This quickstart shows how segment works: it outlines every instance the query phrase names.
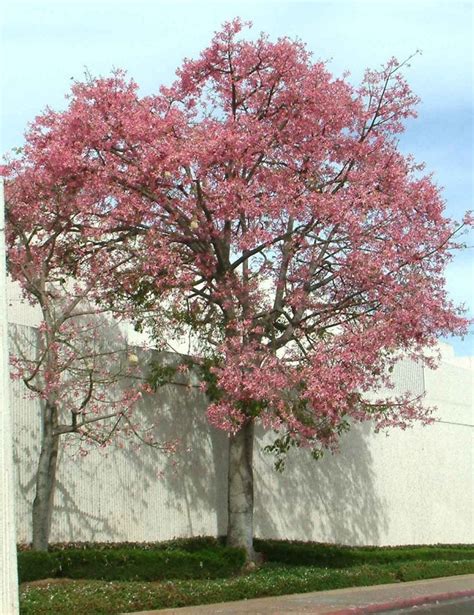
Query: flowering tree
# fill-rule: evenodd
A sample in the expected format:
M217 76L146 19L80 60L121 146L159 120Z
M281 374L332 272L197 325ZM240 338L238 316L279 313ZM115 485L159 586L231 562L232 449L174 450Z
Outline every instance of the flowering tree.
M26 152L26 159L10 165L5 171L9 176L7 187L7 235L9 272L21 285L25 298L40 308L41 323L36 330L15 328L12 338L14 349L12 360L13 376L22 380L32 397L39 399L41 404L41 433L40 454L37 468L32 519L33 549L47 550L51 525L60 436L71 434L79 438L79 454L87 454L90 444L107 445L115 438L135 432L138 428L132 417L133 407L141 395L143 386L137 379L137 356L128 351L126 342L104 309L93 302L98 296L99 263L104 274L110 274L115 265L103 258L97 263L97 247L103 248L106 237L105 231L99 241L90 230L96 227L93 216L79 215L66 191L50 178L40 177L40 170Z
M242 24L238 19L226 24L196 61L185 60L174 84L153 96L139 97L136 84L119 74L74 85L68 109L61 113L48 112L37 120L30 141L45 163L73 184L79 182L103 202L107 223L141 229L128 244L134 255L133 266L118 267L101 291L117 306L120 297L133 308L158 341L190 331L197 360L202 366L203 386L211 396L208 421L229 433L228 543L245 548L250 560L253 556L253 450L255 422L279 432L272 449L280 456L292 445L308 447L317 457L322 449L337 446L338 435L353 421L374 420L378 429L430 420L420 398L367 395L389 386L388 372L401 355L429 361L424 351L435 344L437 336L463 333L467 323L445 295L443 272L460 226L444 217L441 194L419 164L398 152L396 138L417 102L400 72L403 65L392 59L380 71L367 71L360 88L333 77L322 62L313 62L304 45L284 38L272 43L263 34L253 42L238 39Z

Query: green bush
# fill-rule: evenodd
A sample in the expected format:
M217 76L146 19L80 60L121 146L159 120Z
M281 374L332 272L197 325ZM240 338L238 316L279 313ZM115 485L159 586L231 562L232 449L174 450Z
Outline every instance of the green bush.
M417 561L432 561L436 560L451 561L474 559L474 545L451 545L380 547L350 547L318 543L310 543L255 539L255 549L262 553L266 561L283 563L298 566L321 566L335 568L344 568L364 564L380 564L396 562Z
M227 578L238 573L246 560L242 551L225 547L221 539L198 537L189 539L177 539L161 543L135 544L130 543L114 544L107 543L97 544L52 545L50 552L42 553L25 550L18 552L20 582L59 577L78 579L93 579L111 581L149 581L175 579L210 579ZM327 544L269 540L255 540L255 548L263 554L268 566L279 565L299 567L310 566L322 569L349 569L353 567L372 565L378 566L391 565L393 570L400 570L400 580L404 580L409 573L404 566L411 562L421 574L429 568L430 563L439 567L455 561L474 561L474 545L446 545L380 548L376 547L349 547Z
M77 579L81 578L109 580L139 580L148 581L168 579L208 579L229 576L238 572L245 562L245 555L241 550L222 548L216 550L184 551L175 549L171 550L164 550L146 551L134 549L65 551L61 554L62 576Z
M225 537L218 538L206 536L199 536L188 538L176 538L171 540L160 542L123 542L119 543L101 542L84 542L54 543L49 546L49 552L77 550L96 550L107 551L120 549L148 551L165 550L198 551L204 549L214 549L225 545ZM18 547L21 551L30 549L25 544Z
M400 565L396 573L398 580L405 582L446 576L451 576L465 574L472 574L474 571L474 561L470 559L462 561L412 561Z
M19 553L19 576L21 582L54 577L63 577L75 579L92 579L129 581L134 580L150 581L168 579L207 579L225 577L235 574L240 570L245 562L244 552L238 549L219 547L197 550L197 545L193 545L192 550L186 551L175 548L148 550L136 548L82 549L65 549L44 553L28 551Z
M61 575L61 564L57 553L28 551L18 552L18 562L19 582L31 581L39 579L54 578Z

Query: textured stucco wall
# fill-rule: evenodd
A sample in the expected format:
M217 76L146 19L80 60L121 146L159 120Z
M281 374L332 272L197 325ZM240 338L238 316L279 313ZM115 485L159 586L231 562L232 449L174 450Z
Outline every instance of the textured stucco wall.
M399 365L395 374L398 390L410 389L414 392L422 392L426 387L426 405L438 407L435 424L375 434L369 424L355 426L341 441L341 452L337 455L329 455L317 462L310 461L303 451L298 451L290 457L285 473L277 475L271 471L271 460L261 456L257 465L257 491L259 498L257 509L257 534L269 537L282 537L354 544L371 544L384 545L434 543L474 543L474 470L473 447L474 423L473 370L457 365L455 357L449 357L449 346L439 369L434 372L408 362Z
M368 424L356 426L342 438L339 455L328 455L315 463L304 450L292 451L283 474L274 471L272 458L261 451L271 434L260 433L256 447L255 484L256 503L255 518L257 536L355 544L474 543L474 476L473 455L474 413L472 360L455 357L449 347L443 346L443 362L435 373L407 361L396 367L395 377L398 391L426 392L426 404L438 406L437 421L431 426L375 434ZM144 400L138 411L145 421L158 419L157 436L162 440L181 439L178 454L169 459L157 450L146 447L136 450L131 441L124 449L113 447L92 451L84 458L75 454L76 446L72 442L61 450L51 541L155 541L180 536L225 534L226 512L227 436L207 425L205 418L206 399L198 389L171 385L161 388L157 395ZM31 505L34 493L34 470L38 455L38 401L25 398L21 383L13 382L15 458L17 477L17 535L19 543L29 542ZM30 310L17 305L11 321L35 324ZM23 326L12 324L12 329L26 330Z
M158 424L154 431L155 437L161 441L179 440L178 454L169 457L148 445L137 448L137 439L130 438L123 449L113 445L103 449L92 449L85 457L79 456L77 440L72 436L61 448L51 541L152 541L169 539L176 536L219 535L225 533L226 471L226 435L208 426L205 419L206 399L198 389L169 385L161 388L157 394L144 399L135 412L135 421L145 427L152 422ZM12 396L14 400L14 455L17 472L17 533L19 543L29 542L31 538L30 514L34 493L34 469L39 453L38 443L40 406L38 401L25 398L21 382L12 382Z

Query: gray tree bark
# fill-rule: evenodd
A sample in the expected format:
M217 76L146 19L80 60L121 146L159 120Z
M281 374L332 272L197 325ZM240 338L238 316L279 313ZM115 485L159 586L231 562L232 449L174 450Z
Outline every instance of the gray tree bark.
M228 519L227 542L228 546L243 548L246 553L248 563L257 560L253 545L253 516L254 502L253 467L254 420L249 419L236 435L231 436L229 444L228 491Z
M47 552L50 534L56 481L57 460L58 454L59 436L53 434L57 423L57 409L53 406L46 404L43 411L43 429L40 455L38 463L36 478L36 492L33 504L32 519L32 545L34 550Z

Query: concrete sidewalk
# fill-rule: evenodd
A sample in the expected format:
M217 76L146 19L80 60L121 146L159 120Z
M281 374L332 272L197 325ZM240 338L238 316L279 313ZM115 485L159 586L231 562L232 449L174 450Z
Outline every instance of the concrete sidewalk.
M133 615L172 615L284 615L288 613L321 615L325 614L342 615L376 613L388 609L393 609L451 599L464 596L474 596L474 574L411 582L344 589L256 599L172 609L166 609L136 613Z

